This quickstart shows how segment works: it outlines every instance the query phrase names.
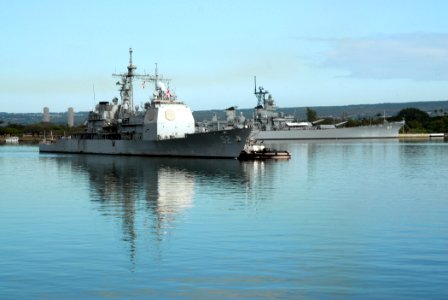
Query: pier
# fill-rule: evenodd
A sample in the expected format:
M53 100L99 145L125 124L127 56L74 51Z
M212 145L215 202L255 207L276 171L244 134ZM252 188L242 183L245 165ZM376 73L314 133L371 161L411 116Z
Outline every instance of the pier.
M448 134L444 133L420 133L416 134L412 133L407 133L405 134L399 134L399 138L402 139L421 139L440 138L447 138L448 136Z

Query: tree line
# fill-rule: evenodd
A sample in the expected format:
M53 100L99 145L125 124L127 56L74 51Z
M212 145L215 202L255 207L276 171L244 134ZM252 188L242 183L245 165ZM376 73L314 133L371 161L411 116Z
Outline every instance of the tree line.
M448 116L446 113L435 116L430 116L427 112L414 108L407 108L402 110L394 117L390 118L390 121L394 121L405 120L406 122L405 128L405 132L414 133L448 133Z
M407 133L448 133L448 115L439 110L437 116L431 116L426 112L416 108L404 108L395 116L386 118L388 122L405 121L404 132ZM324 120L319 124L333 124L345 121L348 122L344 125L347 127L363 126L368 125L380 124L384 122L384 116L381 114L377 114L375 118L365 118L357 120L342 118L323 118ZM315 110L307 107L306 112L308 122L313 122L319 119Z
M27 125L17 124L9 124L5 125L0 122L0 136L18 136L29 135L33 137L38 137L47 134L51 133L57 136L68 135L75 133L84 131L85 126L68 127L67 125L55 124L51 124L39 123Z

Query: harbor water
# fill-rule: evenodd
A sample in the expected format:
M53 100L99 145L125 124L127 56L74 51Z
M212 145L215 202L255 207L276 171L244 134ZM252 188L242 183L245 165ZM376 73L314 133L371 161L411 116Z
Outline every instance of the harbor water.
M448 143L443 140L406 141L394 139L305 142L277 142L271 146L291 151L291 160L240 162L236 160L185 159L63 154L39 154L37 146L0 146L0 299L230 299L448 299Z

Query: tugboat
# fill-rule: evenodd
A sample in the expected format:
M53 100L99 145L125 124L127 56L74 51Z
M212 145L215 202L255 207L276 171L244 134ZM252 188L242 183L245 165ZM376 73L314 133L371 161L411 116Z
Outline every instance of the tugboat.
M195 123L191 109L181 101L177 97L169 88L169 79L165 79L158 74L157 64L154 75L140 75L135 73L136 66L132 63L132 49L130 49L130 59L127 73L113 75L121 78L118 82L121 100L115 97L112 102L102 101L89 113L86 131L69 137L64 137L57 140L44 140L39 146L39 152L72 153L80 153L124 155L217 158L237 158L244 147L247 139L251 132L250 127L238 128L208 132L195 133ZM133 79L138 79L154 83L154 91L150 100L141 110L133 105Z
M288 151L284 150L279 150L268 148L261 144L257 144L253 142L248 142L245 146L243 150L240 154L238 158L240 160L257 160L280 159L290 159L291 155Z

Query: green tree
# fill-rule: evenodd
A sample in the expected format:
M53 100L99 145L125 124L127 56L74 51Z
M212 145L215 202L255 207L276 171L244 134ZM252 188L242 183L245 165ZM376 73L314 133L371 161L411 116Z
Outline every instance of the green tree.
M313 122L317 120L317 115L316 111L308 107L306 109L307 121L309 122Z
M431 132L445 133L448 132L448 117L446 116L442 116L444 117L438 117L432 118L427 127L428 131Z
M11 127L7 127L6 129L5 127L4 133L8 135L15 136L20 135L21 133L21 131L19 129Z
M406 127L410 133L428 133L428 125L431 120L430 116L425 112L416 108L408 108L401 110L393 120L406 120Z
M407 108L402 110L397 114L398 119L404 119L407 123L412 121L416 121L420 123L423 127L424 126L429 122L430 118L430 116L425 112L416 108Z

